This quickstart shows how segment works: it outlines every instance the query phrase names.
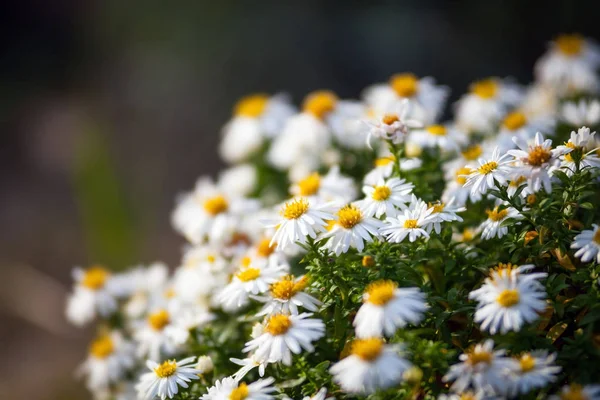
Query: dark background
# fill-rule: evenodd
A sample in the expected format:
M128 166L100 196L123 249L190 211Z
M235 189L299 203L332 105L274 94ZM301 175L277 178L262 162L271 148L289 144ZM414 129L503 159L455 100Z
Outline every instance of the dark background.
M135 262L163 260L175 267L183 240L170 230L169 215L176 193L190 188L199 174L213 174L223 167L216 154L219 130L237 97L253 92L288 91L298 103L306 92L327 87L343 97L358 97L365 85L386 80L392 73L408 71L433 76L453 89L452 101L467 88L470 81L491 75L512 76L522 83L532 80L532 66L554 36L562 32L578 32L600 39L600 1L406 1L402 2L218 1L158 1L4 0L0 7L0 338L3 360L0 364L0 392L16 399L67 399L88 397L79 383L73 384L73 371L84 356L86 343L92 330L75 330L64 323L63 302L69 288L71 266L100 262L118 270Z

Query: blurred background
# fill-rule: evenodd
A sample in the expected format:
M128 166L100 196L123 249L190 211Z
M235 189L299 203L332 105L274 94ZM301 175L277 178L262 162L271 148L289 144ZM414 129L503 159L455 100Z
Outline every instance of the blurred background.
M232 105L240 96L253 92L289 92L297 103L311 90L329 88L345 98L358 96L366 85L387 80L392 73L409 71L432 76L453 89L452 102L476 79L491 75L512 76L522 83L532 80L532 66L556 33L579 32L600 40L599 1L438 1L368 2L196 1L191 2L40 0L4 0L0 10L0 334L3 361L0 365L0 392L14 399L82 399L88 397L80 382L74 380L74 371L85 355L90 332L69 327L63 317L64 298L70 287L72 266L101 262L114 269L160 260L175 266L184 240L173 233L168 222L176 194L191 187L200 174L213 174L223 167L216 154L220 128L229 117Z

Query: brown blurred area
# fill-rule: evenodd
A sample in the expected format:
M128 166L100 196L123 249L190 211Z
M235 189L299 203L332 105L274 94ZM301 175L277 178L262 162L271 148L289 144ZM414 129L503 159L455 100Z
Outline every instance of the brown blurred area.
M214 174L223 166L216 153L219 131L237 97L252 92L288 91L298 103L307 91L329 87L344 97L358 97L362 88L403 70L433 76L453 89L453 100L474 79L492 75L512 75L522 82L530 81L533 62L544 51L545 43L557 33L577 31L599 39L596 17L600 8L596 2L535 2L421 1L385 2L367 7L363 2L152 2L141 1L9 0L2 3L0 15L0 228L0 339L3 361L0 365L0 392L15 399L76 399L89 397L73 373L84 356L91 329L74 329L64 321L64 301L71 284L71 267L99 262L115 269L162 260L175 267L183 241L170 229L169 216L176 194L191 187L199 174Z

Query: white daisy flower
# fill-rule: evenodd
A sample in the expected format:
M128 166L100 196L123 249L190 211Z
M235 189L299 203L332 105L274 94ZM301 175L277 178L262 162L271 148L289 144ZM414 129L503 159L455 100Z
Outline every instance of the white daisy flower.
M406 180L397 178L391 178L387 180L380 179L375 186L365 185L362 190L366 197L357 203L367 216L374 216L379 218L384 214L391 217L396 215L399 209L401 210L407 208L406 204L410 201L412 192L414 185Z
M581 92L594 93L598 91L599 83L596 70L600 65L600 48L594 43L577 34L560 36L551 43L549 51L539 59L535 66L535 74L538 81L547 86L551 87L562 96L577 94Z
M142 357L146 356L151 359L160 359L162 355L172 355L178 349L169 336L166 329L171 322L172 316L166 309L158 309L149 314L147 318L135 330L133 336L138 345L138 356Z
M519 174L527 177L527 183L532 192L539 192L542 188L549 194L552 188L549 171L551 167L555 165L558 158L564 151L555 149L552 149L552 139L545 140L541 133L537 132L533 143L529 144L517 138L512 139L519 148L516 150L510 150L507 152L519 162L515 168L519 171Z
M502 153L514 148L515 144L512 138L517 137L519 140L527 142L533 139L536 131L547 132L551 132L555 125L555 120L550 117L542 117L532 118L526 115L524 111L515 110L505 115L501 123L499 133L494 139L496 144L500 149Z
M244 359L230 358L230 361L235 364L242 367L232 376L235 380L239 381L251 371L257 367L259 376L262 377L264 376L266 367L270 362L264 360L260 360L256 358L255 354L251 354L250 356Z
M457 206L464 206L469 200L473 203L480 201L482 199L482 195L477 191L473 192L472 187L465 187L469 175L475 171L474 169L468 166L463 166L453 171L453 172L447 180L447 185L441 197L442 201L446 202L454 199Z
M474 321L481 324L480 330L488 331L493 335L499 332L505 334L510 331L519 331L524 323L530 323L539 318L539 314L546 309L546 292L538 280L548 276L544 273L524 274L522 272L534 267L527 265L513 271L512 267L504 268L497 270L492 270L482 287L469 293L469 298L479 302L474 317Z
M358 311L353 322L356 332L356 336L360 338L378 337L383 335L392 336L398 328L402 328L409 323L415 325L420 322L427 307L424 294L417 288L399 288L395 282L388 280L381 280L369 284L363 296L363 304Z
M255 191L258 181L258 173L257 168L252 164L248 163L246 164L239 164L228 168L219 173L218 183L219 187L227 188L229 193L241 197L249 196Z
M596 224L592 224L592 230L584 230L575 237L573 243L571 244L571 248L578 249L575 253L575 257L580 258L582 262L586 263L594 260L598 263L600 263L600 227Z
M208 388L208 393L199 398L202 400L224 400L228 399L235 400L271 400L275 398L272 393L276 391L275 387L272 386L274 379L270 377L266 379L261 379L248 385L231 377L228 377L221 380L217 380L214 386Z
M195 361L196 357L189 357L179 361L171 360L167 360L159 364L151 360L146 361L146 366L152 371L142 375L136 388L139 394L139 398L149 400L158 397L163 400L167 398L173 398L178 392L180 387L187 388L192 380L199 379L198 374L201 372L190 366Z
M391 176L393 172L394 166L396 162L396 157L390 154L389 155L377 158L375 161L375 168L366 174L363 180L363 185L374 186L381 180L385 180Z
M588 126L597 126L600 122L600 103L597 99L587 100L583 99L576 103L572 101L566 102L563 105L560 112L560 116L562 120L575 127Z
M600 400L600 385L587 385L583 386L575 383L571 383L573 384L563 386L559 394L548 397L548 400Z
M266 227L275 227L276 231L272 239L272 244L277 243L277 249L284 250L296 243L302 244L306 243L307 237L316 238L318 233L325 231L328 221L334 218L331 213L332 209L331 204L319 205L313 205L305 198L296 198L287 202L282 206L279 219L274 221L267 221Z
M320 306L321 302L312 296L303 291L309 283L307 275L294 279L293 275L287 275L270 285L269 297L254 297L258 300L266 303L262 310L257 314L258 316L275 314L280 313L296 315L299 313L298 306L310 311L317 311L318 307Z
M335 224L323 237L328 239L323 248L328 249L338 255L347 252L350 247L355 248L360 252L364 249L364 243L373 241L373 239L379 236L378 229L384 225L378 220L365 214L360 208L353 204L348 204L339 209L336 214Z
M79 368L78 372L86 376L86 383L89 390L96 391L100 391L108 389L110 385L114 384L123 379L125 375L135 364L135 348L132 343L124 339L122 335L116 330L107 334L102 335L93 340L89 348L89 354L86 360Z
M519 395L523 395L531 391L545 387L556 380L556 375L561 371L561 367L555 365L556 354L549 354L544 350L538 351L524 353L517 357L511 359L511 383L509 387L508 393L511 398Z
M572 176L577 170L577 164L580 169L587 168L600 168L600 158L595 154L597 150L594 136L596 132L590 132L590 128L582 127L576 132L572 131L569 140L565 145L557 146L556 150L562 152L560 158L562 167L568 176ZM591 146L592 148L588 151Z
M108 270L101 266L93 266L86 270L75 268L72 273L74 280L74 288L67 301L66 315L68 320L76 325L81 326L92 321L98 315L102 317L108 317L116 311L117 307L117 302L116 295L119 291L115 281L113 281L111 275Z
M318 173L314 172L295 183L290 189L290 193L294 195L318 202L338 202L345 203L355 200L357 193L353 179L346 176L340 173L339 166L336 165L330 169L326 175L322 176Z
M466 139L466 135L450 125L433 124L425 126L423 129L415 129L411 134L409 138L410 143L414 143L423 148L438 148L443 151L448 152L457 152L464 143Z
M420 237L429 238L429 233L425 230L430 222L430 216L433 210L428 208L427 204L416 198L413 194L410 207L394 217L386 217L385 224L380 230L380 234L386 237L386 240L396 243L401 243L407 236L410 242L414 242Z
M521 214L514 208L510 207L500 209L496 207L492 210L486 210L488 218L478 227L482 232L481 236L483 240L493 239L495 237L500 238L504 236L508 233L508 226L501 226L504 221L510 218L517 219L522 218Z
M336 144L345 149L349 149L362 150L366 149L366 138L368 133L365 129L363 120L368 116L368 109L361 101L355 101L343 100L338 102L334 112L330 113L325 120L333 135Z
M411 129L420 128L423 126L421 122L417 120L408 118L408 115L411 109L411 105L408 100L403 100L400 104L396 113L386 113L378 119L374 121L365 121L369 128L369 132L367 138L367 144L370 149L371 145L370 139L373 137L386 141L390 141L394 144L398 144L405 141Z
M426 229L430 232L432 228L439 235L441 231L441 222L449 222L456 221L461 222L463 221L462 217L458 216L457 213L465 211L467 209L464 207L452 205L456 199L452 198L446 203L442 202L438 202L433 204L429 207L432 211L430 215L430 220L428 225Z
M189 338L192 330L204 326L215 319L215 315L204 309L196 305L181 311L174 317L172 322L167 326L165 328L165 334L173 344L177 347L183 346Z
M411 367L411 363L398 354L398 345L386 345L382 338L369 338L367 339L355 339L351 345L350 355L339 361L330 368L330 372L333 376L333 380L340 385L342 390L347 393L368 394L373 393L379 389L385 389L394 386L402 380L404 371Z
M559 99L555 90L540 83L535 82L527 88L523 99L519 106L520 109L528 116L532 118L543 117L547 117L556 118L556 115L559 104Z
M511 170L508 164L513 160L510 160L510 156L507 154L500 156L500 150L497 146L489 158L478 158L478 166L473 166L472 171L467 177L464 187L471 187L471 193L485 195L489 189L496 188L495 180L501 185L505 185L509 174Z
M303 349L309 352L313 352L314 348L312 342L320 339L325 333L325 325L321 320L308 318L313 314L304 313L299 315L276 314L269 317L264 328L264 332L257 338L247 342L243 352L254 351L255 359L271 362L283 362L284 365L291 365L292 359L292 353L299 354Z
M487 392L502 392L506 385L506 377L510 362L509 358L504 357L505 351L501 350L494 351L494 342L489 339L484 342L476 345L473 349L459 356L460 362L451 366L449 372L442 378L446 382L454 381L451 387L452 391L460 393L470 388Z

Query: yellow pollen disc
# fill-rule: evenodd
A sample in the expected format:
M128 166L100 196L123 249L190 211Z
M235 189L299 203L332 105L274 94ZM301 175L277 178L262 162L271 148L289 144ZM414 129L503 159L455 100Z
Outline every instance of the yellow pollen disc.
M214 216L226 211L227 211L228 207L228 203L226 199L222 196L218 195L210 198L204 201L203 206L205 211L209 214Z
M165 326L169 324L170 320L169 313L165 310L159 310L158 312L152 313L148 316L148 323L154 330L158 331L162 330Z
M351 353L366 361L373 361L377 359L381 353L383 349L384 344L382 339L378 338L370 338L368 339L356 339L352 342L351 347Z
M269 256L275 251L276 247L276 243L273 243L272 247L270 244L271 240L269 239L262 239L257 246L256 251L257 249L257 254L261 257L265 258Z
M526 177L524 176L519 176L519 177L515 179L510 181L509 186L514 187L519 187L524 181L525 183Z
M206 261L208 261L210 263L214 263L216 261L216 257L213 255L209 255L206 257Z
M502 306L507 308L515 305L519 303L520 297L518 291L513 289L506 289L501 292L496 299L498 303Z
M244 400L249 394L249 390L246 384L247 383L241 382L238 387L232 390L229 396L229 400Z
M283 278L279 281L272 284L270 289L273 297L279 299L284 300L288 300L292 298L295 294L303 290L308 284L308 279L306 276L295 282L293 276L289 275Z
M256 279L260 276L261 272L260 269L252 268L246 268L236 273L236 276L240 281L245 282L251 281Z
M262 115L265 109L269 99L268 95L264 94L254 94L241 98L237 103L234 108L234 115L247 117L254 118L258 117Z
M535 204L537 200L537 196L534 194L529 194L526 199L526 201L529 205L533 205Z
M328 232L332 230L335 226L337 222L336 220L326 220L327 224L325 228Z
M503 264L505 263L499 263L496 267L490 270L490 274L491 272L495 272L501 277L506 277L510 276L515 268L512 263Z
M175 374L177 369L177 365L175 360L167 360L154 369L155 374L160 378L167 378Z
M337 96L333 92L329 91L315 91L307 96L304 101L303 106L303 111L313 114L316 118L322 119L329 113L334 110L335 107L338 100Z
M598 228L595 233L593 237L593 241L597 244L600 245L600 228Z
M477 396L470 392L467 392L460 395L459 400L477 400Z
M431 125L426 128L426 130L431 134L437 136L445 136L447 133L447 129L442 125Z
M108 271L102 267L98 266L93 266L86 271L81 283L84 286L92 290L98 290L104 287L106 281L110 275Z
M444 210L445 204L445 203L438 202L438 203L433 204L429 203L428 206L433 209L432 213L440 213Z
M176 291L172 288L168 288L164 293L164 297L169 299L175 297L176 295Z
M395 156L391 155L390 156L378 158L375 161L375 166L378 167L385 166L395 161L397 161L396 160Z
M406 219L403 225L404 228L409 229L414 229L418 227L418 220L412 219Z
M466 362L472 366L474 366L480 363L490 364L493 358L493 354L489 352L481 350L479 351L474 351L468 354L467 357L468 357Z
M317 193L320 187L320 176L318 173L314 173L298 182L298 186L300 190L300 196L309 196L313 195Z
M528 353L526 353L521 356L519 360L521 371L525 373L530 371L534 369L536 364L535 358L534 358Z
M240 264L244 267L248 267L251 263L252 261L250 257L246 256L241 259Z
M527 163L533 166L540 166L550 160L551 156L551 152L547 148L540 146L534 146L530 148L527 160Z
M565 161L570 162L574 162L573 157L572 159L571 153L568 153L564 155L564 157Z
M365 267L373 267L375 264L375 259L371 256L370 256L366 255L368 256L363 256L362 261L362 266Z
M519 112L512 112L507 115L504 119L503 123L503 127L511 131L514 131L521 128L526 125L527 121L526 117L523 113Z
M385 125L391 125L394 123L399 121L399 117L397 115L393 114L387 114L383 116L382 121Z
M478 172L481 174L486 175L497 169L498 165L498 163L494 161L490 161L478 167Z
M455 177L456 182L462 185L466 184L467 179L466 175L469 175L472 171L472 169L468 167L464 167L459 169L455 172Z
M469 147L461 152L462 155L466 160L471 161L476 160L482 153L482 149L480 145L476 145Z
M302 198L303 199L298 199L287 202L280 213L284 218L290 220L299 218L307 212L309 208L309 204L306 199Z
M408 73L404 73L400 74L396 74L391 77L389 82L392 89L396 92L398 96L403 97L411 97L415 95L418 91L418 87L419 83L417 78L414 74Z
M103 359L107 357L114 352L114 344L110 336L106 335L103 335L94 340L91 344L89 350L90 354L97 358Z
M502 220L506 217L508 213L508 209L504 209L499 211L497 207L492 210L486 210L486 213L489 219L495 222L501 221Z
M376 186L372 195L372 198L377 201L382 201L386 200L390 197L391 193L391 191L389 187L385 186Z
M362 221L362 213L359 209L352 205L346 205L340 209L337 213L338 218L338 222L343 228L347 229L351 229Z
M289 330L292 325L292 321L287 315L281 314L277 314L270 317L266 326L265 330L273 336L285 334Z
M584 46L584 40L582 36L578 34L564 34L566 35L561 35L555 40L556 45L560 52L567 56L572 57L579 55L582 51Z
M470 85L470 92L481 98L486 99L490 99L495 97L497 93L498 89L498 84L496 80L492 78L488 78L483 80L477 81Z
M469 241L473 240L474 236L474 232L472 229L466 228L463 230L462 239L464 241Z
M368 285L366 289L366 292L368 296L366 300L368 302L375 305L382 306L386 304L394 298L394 292L398 286L395 282L388 280L379 280L381 281L376 281Z

